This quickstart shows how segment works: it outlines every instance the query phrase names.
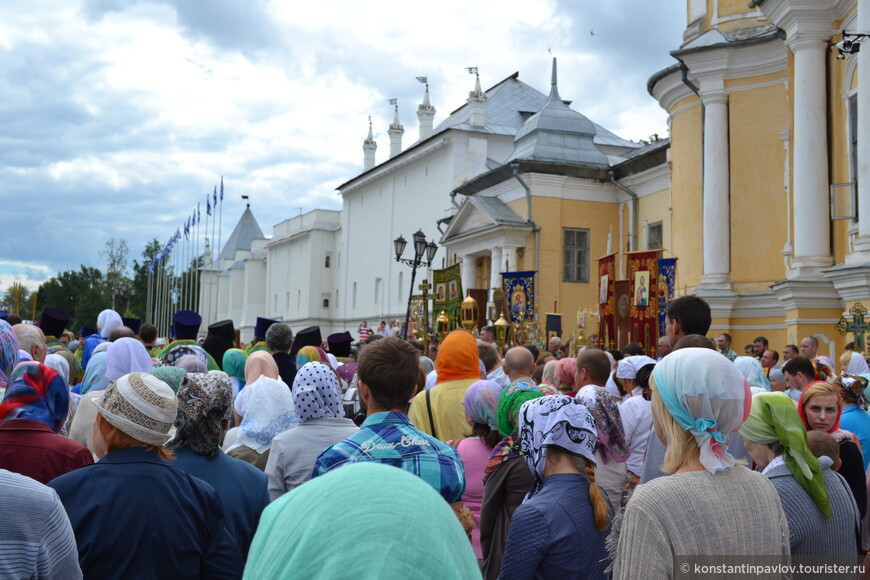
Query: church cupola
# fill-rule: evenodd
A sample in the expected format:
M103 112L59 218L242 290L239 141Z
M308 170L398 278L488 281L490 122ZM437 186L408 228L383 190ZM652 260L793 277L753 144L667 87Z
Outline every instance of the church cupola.
M364 171L367 171L371 169L375 166L375 157L377 146L377 144L373 137L371 118L369 115L369 130L368 135L363 144L364 158Z
M390 140L390 159L400 154L402 150L402 138L404 131L404 127L400 124L398 112L397 99L390 99L390 104L394 105L394 117L392 123L390 124L388 132Z

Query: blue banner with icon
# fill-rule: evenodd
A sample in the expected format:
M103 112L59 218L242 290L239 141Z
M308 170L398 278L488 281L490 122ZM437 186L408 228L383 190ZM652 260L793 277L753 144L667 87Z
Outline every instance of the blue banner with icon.
M501 272L502 286L508 301L510 314L510 321L519 324L527 320L533 320L535 303L534 286L535 271L524 271L520 272Z
M668 304L673 299L675 291L676 264L677 258L660 258L658 261L658 283L657 287L658 301L657 307L659 330L659 336L666 336L666 319Z

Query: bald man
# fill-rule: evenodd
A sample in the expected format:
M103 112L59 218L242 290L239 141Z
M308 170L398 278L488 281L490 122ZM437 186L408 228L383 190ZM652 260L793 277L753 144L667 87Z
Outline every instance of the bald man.
M524 383L534 387L536 382L531 378L536 367L533 355L528 349L522 346L516 346L508 350L505 355L503 361L503 370L508 377L511 383Z
M813 336L806 336L800 342L800 348L801 356L810 360L811 361L816 358L819 345L818 339Z

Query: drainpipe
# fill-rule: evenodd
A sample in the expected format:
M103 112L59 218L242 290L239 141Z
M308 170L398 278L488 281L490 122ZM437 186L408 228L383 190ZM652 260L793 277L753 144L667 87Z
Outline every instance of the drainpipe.
M527 224L533 225L532 217L531 191L529 186L521 176L519 172L519 163L513 162L511 165L514 177L524 189L526 194L527 208ZM535 262L534 267L535 273L535 277L538 277L540 251L540 227L534 225L533 229L535 236ZM538 281L536 278L535 282L535 288L539 288ZM536 295L535 299L537 302L537 295L540 293L536 291Z
M629 222L629 251L635 251L636 247L636 226L638 203L638 195L634 192L616 180L614 171L610 170L608 174L611 182L631 197L631 204L630 208L631 218Z
M460 205L455 199L455 198L457 194L454 190L450 194L451 203L458 209L459 207L460 209Z

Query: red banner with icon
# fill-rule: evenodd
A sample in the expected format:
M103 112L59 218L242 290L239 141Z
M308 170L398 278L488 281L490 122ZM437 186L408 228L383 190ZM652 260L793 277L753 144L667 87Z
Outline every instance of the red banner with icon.
M655 345L658 338L658 261L661 251L645 251L627 253L628 265L628 279L630 286L630 334L627 342L639 343L650 357L655 357Z
M614 293L615 271L615 253L598 259L599 277L599 343L602 349L611 349L615 339L615 300Z

